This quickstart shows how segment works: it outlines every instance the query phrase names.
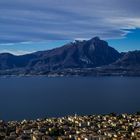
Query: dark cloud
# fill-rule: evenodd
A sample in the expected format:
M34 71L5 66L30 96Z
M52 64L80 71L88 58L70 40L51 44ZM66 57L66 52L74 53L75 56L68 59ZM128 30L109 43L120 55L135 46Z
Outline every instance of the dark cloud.
M24 0L1 0L0 3L0 43L21 42L31 41L54 40L70 40L84 38L90 38L94 36L100 36L103 38L120 38L129 33L124 29L132 29L140 27L140 10L139 6L140 4L140 0L68 0Z

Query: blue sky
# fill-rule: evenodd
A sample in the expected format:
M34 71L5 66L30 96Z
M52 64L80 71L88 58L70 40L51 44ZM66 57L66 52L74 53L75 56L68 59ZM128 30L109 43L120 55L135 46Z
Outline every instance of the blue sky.
M65 44L70 42L70 40L45 40L47 41L32 42L28 42L12 43L8 43L0 44L0 52L3 53L8 52L13 54L20 55L34 52L38 51L47 50L58 47L60 47Z
M117 39L107 40L110 46L114 47L116 49L121 52L131 51L136 50L140 50L140 29L133 29L135 30L130 30L130 33L129 33L121 39Z
M114 47L120 51L126 51L131 50L140 49L139 37L140 35L140 10L139 6L140 4L140 0L69 0L71 1L63 0L27 0L29 1L21 0L0 0L0 53L4 52L8 52L19 55L22 54L29 53L40 50L45 50L60 46L70 41L81 39L89 39L95 36L99 36L100 38L108 41L110 45Z

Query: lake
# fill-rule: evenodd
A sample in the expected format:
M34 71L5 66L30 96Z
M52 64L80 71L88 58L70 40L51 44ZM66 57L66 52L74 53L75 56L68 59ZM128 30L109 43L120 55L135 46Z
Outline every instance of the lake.
M79 115L89 114L106 113L116 112L117 113L133 113L140 110L140 78L136 77L57 77L53 78L43 77L14 77L0 78L0 119L9 120L13 120L32 119L48 117L56 117L68 115L72 115L76 113Z

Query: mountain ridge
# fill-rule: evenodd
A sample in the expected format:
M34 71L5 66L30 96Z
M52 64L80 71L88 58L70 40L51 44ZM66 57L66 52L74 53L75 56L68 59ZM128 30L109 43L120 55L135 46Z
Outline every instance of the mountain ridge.
M114 67L116 70L121 67L128 68L132 67L136 69L140 67L140 51L133 51L126 53L120 53L112 47L110 47L106 41L102 40L98 37L94 37L93 39L80 41L77 40L74 42L69 43L62 46L58 48L55 48L50 50L34 52L34 53L17 56L9 53L1 53L0 56L0 74L4 76L4 70L8 71L8 74L16 74L16 72L22 74L32 74L30 73L39 74L46 74L49 72L61 72L66 70L67 69L73 69L75 72L75 69L81 69L81 71L85 70L90 68L97 72L100 70L95 68L101 67L105 74L107 70L108 69L112 69L114 73L115 71ZM73 74L74 76L74 71Z
M109 46L108 47L108 43L102 40L101 40L97 37L95 37L90 40L86 41L75 41L77 42L67 44L61 47L50 50L37 52L30 54L18 56L16 56L8 54L9 56L10 57L21 60L23 58L27 60L27 56L31 61L27 65L32 67L35 66L41 66L45 65L49 67L55 68L56 67L80 67L78 68L87 67L92 67L104 65L111 63L118 59L120 54L113 48ZM0 57L3 58L3 55L5 54L1 54ZM14 64L14 61L13 64L14 65L18 67L19 65ZM1 62L0 62L1 65L3 63ZM4 57L5 59L3 60L6 60L6 58ZM29 58L33 58L32 60ZM12 68L12 65L11 67L8 68Z

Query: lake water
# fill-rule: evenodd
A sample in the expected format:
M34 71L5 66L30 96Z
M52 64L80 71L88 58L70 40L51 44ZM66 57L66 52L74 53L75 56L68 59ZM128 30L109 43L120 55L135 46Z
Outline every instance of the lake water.
M0 78L0 119L9 120L34 119L43 117L52 117L68 115L72 115L76 113L80 115L88 114L107 113L113 112L120 113L124 112L131 113L138 111L140 111L140 78L136 77L70 77L58 77L54 78L42 77L8 77L6 78Z

